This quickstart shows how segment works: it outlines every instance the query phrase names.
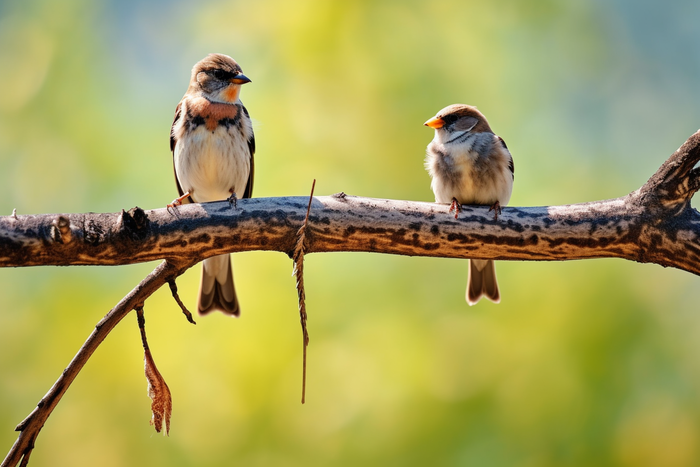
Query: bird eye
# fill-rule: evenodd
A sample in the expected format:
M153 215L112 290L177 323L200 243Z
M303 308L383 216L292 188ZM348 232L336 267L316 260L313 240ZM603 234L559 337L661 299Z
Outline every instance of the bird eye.
M225 80L226 78L227 73L223 70L219 69L217 69L213 71L213 73L214 77L219 80Z
M449 114L440 118L444 121L446 125L453 123L457 120L457 117L453 114Z

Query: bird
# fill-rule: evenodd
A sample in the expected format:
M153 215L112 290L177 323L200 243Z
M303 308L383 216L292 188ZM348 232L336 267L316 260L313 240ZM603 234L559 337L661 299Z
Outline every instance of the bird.
M208 55L193 66L188 89L176 108L175 115L170 134L170 142L176 183L179 196L167 207L171 207L190 202L200 203L228 199L233 205L239 197L251 198L253 189L255 140L250 115L239 98L242 85L251 82L234 59L224 54L213 53ZM240 316L240 308L234 285L230 254L208 258L203 261L197 307L201 315L217 310L236 317Z
M451 203L449 212L454 211L457 219L462 204L488 205L494 212L494 220L501 212L501 207L506 206L511 197L514 179L514 164L511 154L502 138L494 134L486 118L476 107L463 104L453 104L442 109L423 124L435 130L434 138L428 145L426 152L425 166L431 177L431 186L437 203ZM469 305L475 305L483 296L496 303L500 303L500 294L493 260L470 259L466 293L466 300Z

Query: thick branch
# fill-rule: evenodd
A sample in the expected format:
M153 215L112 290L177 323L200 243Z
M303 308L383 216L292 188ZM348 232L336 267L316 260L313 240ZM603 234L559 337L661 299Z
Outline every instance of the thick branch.
M700 274L700 215L688 205L682 211L658 209L658 196L645 187L623 198L574 205L522 208L506 207L496 221L486 207L465 206L457 220L447 214L447 206L430 203L375 199L341 195L314 197L306 233L307 252L359 251L418 256L473 258L492 258L502 260L564 260L607 257L615 257L642 262L652 262ZM182 205L175 212L161 209L146 211L135 208L128 213L9 216L0 218L0 266L128 264L163 259L198 260L221 253L258 250L273 250L292 255L298 230L304 220L308 199L304 197L241 199L235 209L228 202ZM64 225L65 234L56 226Z

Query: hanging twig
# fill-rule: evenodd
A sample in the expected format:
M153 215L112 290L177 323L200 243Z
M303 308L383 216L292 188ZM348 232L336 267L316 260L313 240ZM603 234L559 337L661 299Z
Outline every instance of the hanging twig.
M297 280L296 285L298 296L298 304L300 316L300 321L302 329L303 345L302 387L302 392L301 403L305 404L306 380L307 358L307 349L309 342L309 337L307 329L307 317L305 301L304 279L303 275L305 247L306 241L306 231L313 198L316 180L313 181L305 218L301 226L297 232L297 240L293 255L294 264L293 273Z

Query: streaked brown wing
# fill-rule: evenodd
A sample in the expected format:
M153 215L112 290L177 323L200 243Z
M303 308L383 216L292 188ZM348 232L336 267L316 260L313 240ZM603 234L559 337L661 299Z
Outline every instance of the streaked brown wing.
M509 164L509 168L511 172L513 175L513 180L514 178L514 164L512 156L509 151L505 142L500 136L496 136L502 145L506 150L510 156Z
M172 153L175 148L176 142L177 144L177 139L174 133L174 129L176 125L179 121L181 117L182 101L180 101L177 105L173 123L171 126L170 135L170 148Z
M252 196L254 176L254 164L255 142L255 138L253 134L248 142L248 145L250 153L250 169L248 181L245 189L243 194L243 198L251 198ZM249 114L245 106L241 106L246 117L249 119Z
M171 127L170 136L170 146L171 152L173 156L173 168L174 174L179 196L182 196L184 193L179 182L175 169L174 156L174 152L177 142L177 138L174 132L175 127L178 123L181 117L182 109L182 100L177 105L173 123ZM184 200L185 203L189 202L189 199Z

